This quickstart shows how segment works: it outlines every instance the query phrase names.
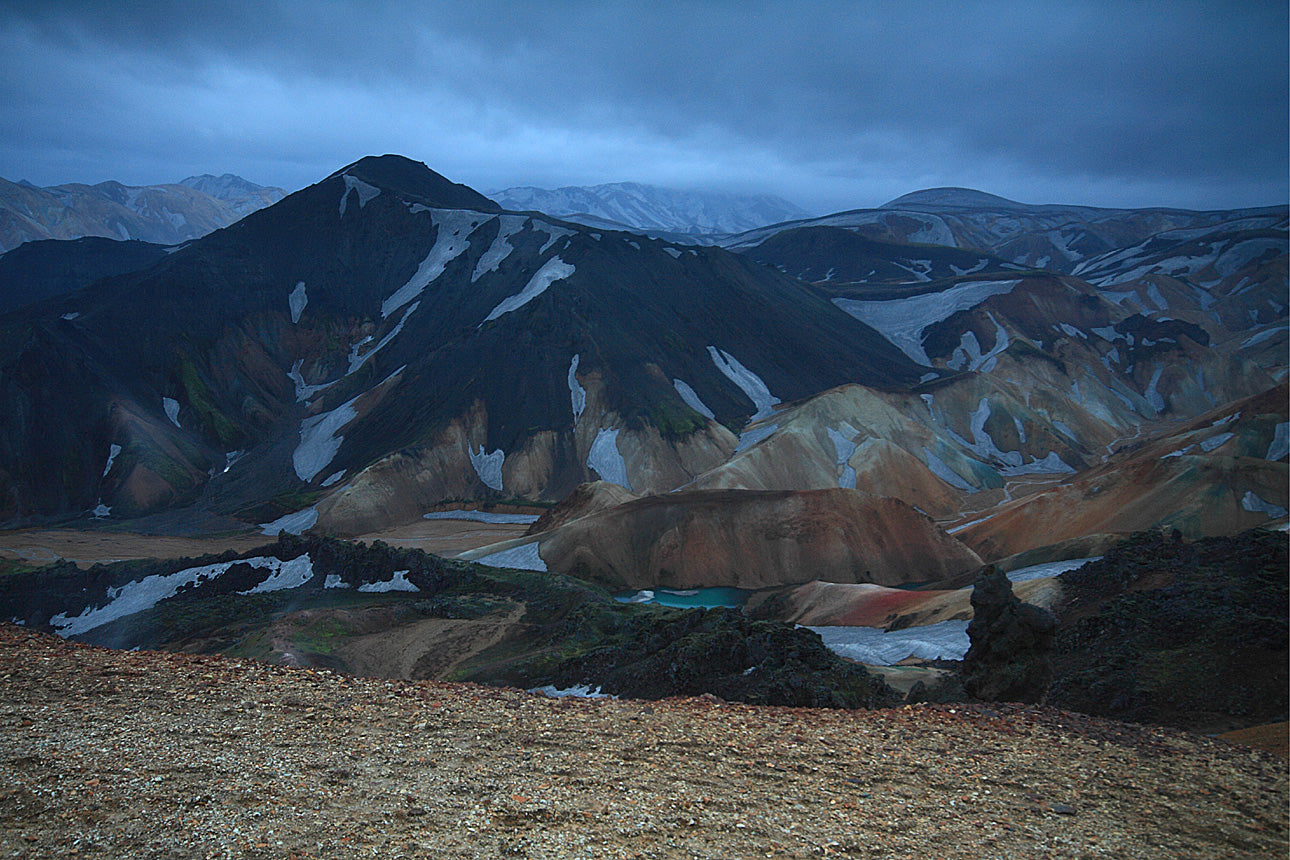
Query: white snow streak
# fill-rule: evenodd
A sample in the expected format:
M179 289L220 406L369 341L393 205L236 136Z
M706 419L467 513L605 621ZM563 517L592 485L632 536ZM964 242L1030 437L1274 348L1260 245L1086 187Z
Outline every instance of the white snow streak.
M481 443L477 454L472 445L468 446L469 456L472 466L483 483L491 488L499 491L503 489L502 467L506 458L503 449L497 449L488 454L484 454L485 446Z
M1274 438L1269 447L1265 460L1278 461L1290 454L1290 422L1281 422L1276 425Z
M261 534L268 536L277 536L281 531L298 536L316 524L319 516L315 506L311 506L299 511L287 514L271 522L261 524Z
M111 442L109 449L109 454L102 475L104 478L109 473L116 457L122 452L122 446Z
M574 273L575 267L562 261L559 256L552 258L535 273L521 292L504 300L495 307L485 319L486 323L521 307L545 291L554 281L566 278Z
M832 428L826 428L829 437L834 445L837 465L843 468L839 480L839 487L855 489L857 476L854 468L847 462L856 451L857 445L853 440L849 439L841 432Z
M1288 512L1286 508L1265 501L1252 491L1247 491L1242 500L1242 506L1245 510L1253 512L1263 512L1270 518L1276 519L1287 516Z
M489 248L479 259L471 278L472 284L485 274L496 270L500 264L512 252L513 248L509 243L508 239L513 235L521 230L528 219L524 216L518 215L502 215L498 217L499 222L498 233Z
M369 201L380 194L380 189L345 173L343 177L345 185L339 205L339 213L342 217L347 212L347 204L351 191L357 189L360 209Z
M293 589L299 587L310 580L314 573L309 555L305 554L288 561L281 561L272 557L265 559L265 565L255 565L269 567L273 572L270 576L251 589L238 592L243 595Z
M300 434L301 440L293 454L293 466L301 481L309 482L328 465L338 452L343 440L341 436L335 435L358 415L353 405L361 395L357 395L336 409L302 420Z
M431 217L437 228L435 244L409 281L382 302L382 317L387 318L396 310L422 293L427 286L441 275L448 264L469 247L468 236L482 223L492 216L468 210L432 210Z
M718 370L744 392L756 407L756 411L749 421L755 421L770 415L774 406L780 403L780 399L772 395L762 379L725 351L709 344L708 352Z
M608 429L602 428L598 433L590 448L585 464L597 473L601 479L618 484L630 490L631 486L628 480L625 461L617 446L618 429Z
M688 406L706 417L710 420L715 420L714 414L703 402L694 389L682 380L678 378L673 380L674 387L682 399Z
M297 324L308 302L306 287L304 281L298 281L293 290L289 295L288 299L292 323Z
M778 430L778 424L767 424L756 428L744 430L740 435L737 445L732 456L742 453L770 436Z
M580 356L575 354L572 358L567 377L567 381L570 394L574 424L576 425L586 407L586 391L577 380L576 373L580 360Z

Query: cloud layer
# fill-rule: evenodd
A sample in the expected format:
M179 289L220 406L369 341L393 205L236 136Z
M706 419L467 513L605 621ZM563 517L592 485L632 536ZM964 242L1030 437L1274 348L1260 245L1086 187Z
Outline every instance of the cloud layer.
M1024 201L1215 208L1285 202L1287 195L1287 15L1284 3L882 3L825 2L559 3L174 3L0 2L0 176L46 184L114 178L142 185L203 172L235 172L262 183L298 188L367 153L400 152L482 190L521 184L549 186L631 180L675 186L770 191L819 212L874 205L923 186L966 185Z

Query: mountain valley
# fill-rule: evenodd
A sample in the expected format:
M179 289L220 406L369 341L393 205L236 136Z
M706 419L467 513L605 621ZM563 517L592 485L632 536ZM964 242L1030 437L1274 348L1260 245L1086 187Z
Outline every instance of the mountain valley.
M894 629L967 621L969 587L987 564L1013 574L1047 564L1071 567L1016 581L1017 594L1064 613L1082 571L1161 532L1189 546L1234 539L1256 548L1234 578L1263 575L1260 559L1283 558L1290 493L1286 207L1212 212L1021 204L967 189L922 190L877 208L808 219L766 208L779 224L713 224L687 239L676 222L634 229L540 209L545 197L485 196L406 158L367 157L201 238L155 244L88 239L26 243L0 259L0 472L0 545L11 560L35 529L187 536L203 542L144 561L31 569L36 557L5 562L3 612L29 626L107 644L225 653L397 677L596 687L624 695L700 694L771 704L873 706L913 694L914 680L895 690L785 622ZM414 529L452 515L511 525L453 544L455 559L418 554ZM687 613L622 602L635 593L735 590L746 608ZM911 668L926 693L962 653ZM1232 721L1284 719L1285 696ZM1066 674L1084 671L1096 645L1087 639ZM236 552L206 554L220 534L236 536ZM1252 699L1285 686L1271 676L1248 688ZM1257 647L1283 655L1286 645L1274 630ZM209 180L191 190L233 194L234 185ZM1112 715L1160 719L1148 706ZM83 563L121 559L106 548Z

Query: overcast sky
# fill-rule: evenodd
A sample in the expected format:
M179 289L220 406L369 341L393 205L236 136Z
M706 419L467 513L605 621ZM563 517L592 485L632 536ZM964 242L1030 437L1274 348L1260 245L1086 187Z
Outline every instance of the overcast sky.
M0 0L0 177L43 185L116 179L131 184L167 183L192 174L230 172L293 191L364 155L396 152L484 191L515 185L550 187L621 181L778 194L816 213L872 206L921 187L969 186L1026 202L1214 208L1287 203L1287 2L808 2L541 2L329 3L312 0L69 2Z

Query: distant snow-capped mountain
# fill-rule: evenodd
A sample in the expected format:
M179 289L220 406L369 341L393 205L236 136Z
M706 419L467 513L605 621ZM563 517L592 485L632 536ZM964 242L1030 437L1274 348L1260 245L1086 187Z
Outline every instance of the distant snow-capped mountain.
M229 174L218 178L207 175L187 178L180 183L146 186L129 186L111 180L93 185L74 183L42 188L27 182L14 183L0 178L0 253L28 241L46 239L75 239L92 235L121 240L135 239L165 245L193 240L285 197L283 189L260 186Z
M521 211L536 211L597 227L607 227L606 221L616 223L624 228L696 235L740 232L771 224L810 216L804 210L781 198L769 195L740 195L717 192L685 191L627 182L584 187L572 186L551 190L532 187L516 187L494 192L490 196L506 209Z

